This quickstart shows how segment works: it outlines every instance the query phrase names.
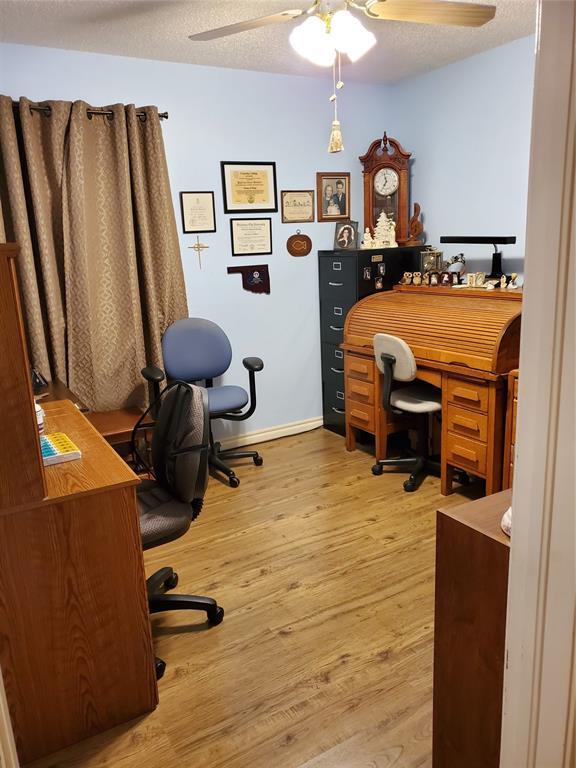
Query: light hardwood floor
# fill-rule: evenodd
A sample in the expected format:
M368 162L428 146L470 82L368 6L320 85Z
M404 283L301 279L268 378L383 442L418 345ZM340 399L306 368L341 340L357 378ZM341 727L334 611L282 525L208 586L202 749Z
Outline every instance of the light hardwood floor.
M160 703L155 713L34 763L34 768L69 768L76 766L127 768L411 768L430 765L435 509L467 501L462 494L441 498L438 479L429 477L414 495L402 492L403 474L371 476L372 457L361 451L346 453L343 439L322 429L262 445L264 467L238 466L241 485L236 491L211 479L204 510L185 538L146 553L147 573L163 565L173 565L181 576L177 591L213 595L227 609L223 624L207 630L200 615L176 613L153 617L156 652L168 663L165 677L159 684ZM470 487L466 497L478 495L478 488Z

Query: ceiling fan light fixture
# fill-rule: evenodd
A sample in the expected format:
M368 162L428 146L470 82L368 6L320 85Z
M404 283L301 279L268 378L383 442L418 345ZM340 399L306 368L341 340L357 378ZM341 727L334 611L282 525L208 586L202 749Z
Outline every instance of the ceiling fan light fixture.
M289 36L289 40L292 47L300 56L317 65L327 67L332 65L335 59L335 49L325 23L317 16L311 16L302 23L294 28Z
M331 20L331 32L330 36L334 46L339 52L347 54L351 61L355 62L367 53L377 42L374 34L365 28L357 18L347 10L342 10L335 13Z

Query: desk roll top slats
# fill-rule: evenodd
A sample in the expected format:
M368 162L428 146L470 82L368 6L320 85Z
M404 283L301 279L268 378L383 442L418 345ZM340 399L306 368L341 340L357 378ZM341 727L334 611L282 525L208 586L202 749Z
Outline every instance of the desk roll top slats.
M442 458L442 493L450 492L454 467L461 468L486 479L487 494L499 490L501 484L506 374L518 365L521 307L517 297L491 299L487 293L462 297L455 288L452 293L406 292L401 290L370 296L356 304L348 313L344 330L345 369L354 370L353 360L362 360L364 365L373 365L373 338L376 333L387 333L404 339L413 351L418 367L417 377L442 388L443 397ZM364 421L374 429L366 428L348 407L353 395L356 375L346 376L347 433L349 449L354 445L353 431L360 428L376 435L376 458L384 458L386 449L387 416L381 405L379 377L374 374L374 393L365 394L365 401L374 398L374 417Z

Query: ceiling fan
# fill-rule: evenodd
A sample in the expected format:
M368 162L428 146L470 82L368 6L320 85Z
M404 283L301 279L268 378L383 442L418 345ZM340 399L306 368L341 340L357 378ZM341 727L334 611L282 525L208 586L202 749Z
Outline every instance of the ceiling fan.
M425 24L476 27L482 26L494 18L496 10L496 6L466 2L458 2L451 0L367 0L363 3L355 0L343 0L336 2L325 0L316 0L308 10L292 9L236 23L190 35L189 39L193 41L207 41L282 22L294 20L304 15L318 17L330 31L330 22L338 12L337 8L353 8L363 12L368 18L389 21L399 21Z

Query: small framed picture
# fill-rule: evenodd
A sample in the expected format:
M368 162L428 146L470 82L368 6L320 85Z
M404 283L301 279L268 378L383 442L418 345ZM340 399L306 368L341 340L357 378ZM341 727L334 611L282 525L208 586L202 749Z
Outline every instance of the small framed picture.
M380 276L384 276L386 273L386 263L383 262L383 263L378 264L378 273Z
M221 161L221 171L225 213L249 212L253 213L278 212L276 184L276 167L275 162L251 162Z
M363 268L363 278L368 281L371 280L372 275L371 272L371 268L372 267L368 266Z
M216 232L215 208L214 199L214 192L210 191L180 191L180 202L183 232L186 233L205 233Z
M345 220L350 218L350 172L337 173L319 172L316 174L317 190L317 218L318 222Z
M358 222L348 220L343 222L337 223L335 228L334 247L335 250L353 250L357 248Z
M230 220L231 234L232 256L241 256L268 255L272 254L272 239L271 218L253 218L237 219L233 218Z
M379 277L375 279L375 289L378 290L382 290L383 288L383 278L381 277Z
M299 223L314 222L314 190L283 190L281 193L281 218L283 223Z

